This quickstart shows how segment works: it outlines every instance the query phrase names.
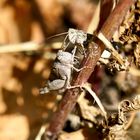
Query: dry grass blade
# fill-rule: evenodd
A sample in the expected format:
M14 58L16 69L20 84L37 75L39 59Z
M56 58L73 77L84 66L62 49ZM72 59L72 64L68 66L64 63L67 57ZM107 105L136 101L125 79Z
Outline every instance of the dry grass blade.
M106 120L107 120L107 113L104 108L100 100L97 96L95 92L93 91L88 83L87 83L83 85L83 88L85 88L95 100L102 112L102 113Z

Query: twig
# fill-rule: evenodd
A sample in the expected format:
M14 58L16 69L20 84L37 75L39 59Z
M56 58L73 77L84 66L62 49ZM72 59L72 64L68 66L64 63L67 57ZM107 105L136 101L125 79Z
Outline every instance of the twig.
M0 53L13 53L25 51L24 52L28 51L26 52L33 51L37 51L42 50L40 49L46 50L51 48L56 49L60 48L62 43L58 42L56 43L44 45L46 46L43 48L42 43L32 42L34 41L28 41L30 42L18 43L20 44L15 44L1 45L0 48Z
M44 137L45 140L51 139L51 140L55 139L62 129L66 121L68 114L71 112L75 105L78 97L80 93L80 89L78 88L74 88L76 89L67 90L65 95L61 101L61 102L57 110L53 116L49 126L48 129L45 130ZM89 50L87 56L87 58L83 60L83 64L84 68L86 66L88 67L79 72L78 76L76 78L73 83L75 84L73 85L81 85L85 83L88 79L94 70L95 67L104 49L104 45L102 44L100 40L96 40L94 44L92 41L89 45ZM130 7L134 2L134 0L120 0L120 1L114 10L110 15L103 26L100 31L101 31L108 40L110 40L117 29L120 25L126 13Z
M37 43L33 42L26 42L24 43L14 44L4 45L0 46L0 53L14 53L12 52L16 53L14 52L28 51L34 51L39 49L40 47Z

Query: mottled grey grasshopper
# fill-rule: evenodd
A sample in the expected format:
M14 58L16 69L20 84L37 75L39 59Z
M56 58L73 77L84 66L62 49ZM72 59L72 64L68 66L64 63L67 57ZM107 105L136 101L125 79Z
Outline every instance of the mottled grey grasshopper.
M48 92L52 91L56 91L56 90L60 92L58 93L63 93L66 89L71 87L70 83L72 75L73 69L77 71L81 70L74 67L75 62L76 63L77 63L77 59L75 58L76 48L76 47L72 50L71 54L70 52L66 52L62 50L59 50L57 54L56 59L53 65L53 69L52 70L51 75L45 86L46 87L41 88L40 90L40 94L48 93Z

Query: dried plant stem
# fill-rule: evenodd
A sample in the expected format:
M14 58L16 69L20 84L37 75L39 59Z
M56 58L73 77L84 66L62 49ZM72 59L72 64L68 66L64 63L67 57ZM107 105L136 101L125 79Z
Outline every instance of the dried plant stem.
M87 83L83 85L83 88L85 88L95 100L102 112L102 113L106 120L107 120L107 114L100 100L96 94Z
M47 48L49 50L51 48L56 49L60 49L62 43L60 42L55 43L51 44L49 44L45 45L45 47L44 49L41 43L39 43L31 41L28 42L20 43L19 44L15 44L1 45L0 48L0 53L9 53L24 52L22 51L26 52L33 51L46 50L47 52Z
M4 45L0 46L0 53L12 53L24 51L35 51L39 49L40 49L40 47L37 43L33 42L26 42L24 43L14 44Z
M57 110L54 114L51 121L49 126L48 129L45 130L44 137L45 140L51 139L51 140L55 139L60 132L62 130L68 115L71 112L75 105L80 92L80 88L76 88L74 89L67 90L65 95L61 101L61 102ZM95 67L100 57L103 50L104 50L104 45L99 41L101 40L95 40L96 43L91 42L89 45L89 50L87 56L88 57L83 60L83 65L81 66L85 66L88 67L79 72L78 76L76 78L73 83L75 84L73 85L81 85L85 83L88 79L94 70ZM100 32L102 32L105 37L109 40L111 39L115 31L117 30L121 23L126 13L130 7L134 2L134 0L120 0L120 1L114 10L110 15L101 29Z

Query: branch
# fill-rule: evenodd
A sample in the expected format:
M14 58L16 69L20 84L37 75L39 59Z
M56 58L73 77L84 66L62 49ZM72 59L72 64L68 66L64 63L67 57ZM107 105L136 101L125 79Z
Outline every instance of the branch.
M59 106L57 110L54 114L51 121L49 126L48 129L45 130L44 137L45 140L51 139L51 140L55 139L60 132L62 130L65 123L68 115L73 109L75 105L80 93L80 89L78 88L73 89L67 90L65 95L61 101ZM84 67L88 67L80 71L78 75L74 81L74 85L81 85L85 83L87 81L94 70L95 67L104 49L104 46L100 40L96 39L95 41L96 43L93 42L89 43L89 47L88 51L87 58L84 59L82 65ZM120 1L114 10L110 15L102 27L100 31L101 32L102 32L107 39L110 40L115 32L119 27L126 14L130 7L134 2L134 0L120 0Z

